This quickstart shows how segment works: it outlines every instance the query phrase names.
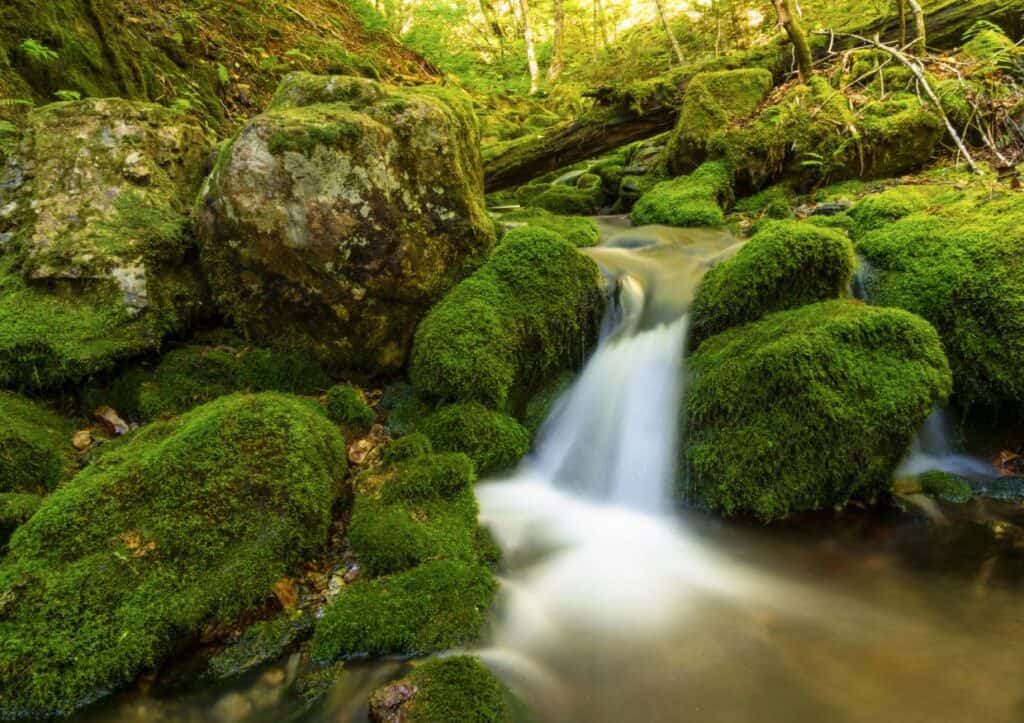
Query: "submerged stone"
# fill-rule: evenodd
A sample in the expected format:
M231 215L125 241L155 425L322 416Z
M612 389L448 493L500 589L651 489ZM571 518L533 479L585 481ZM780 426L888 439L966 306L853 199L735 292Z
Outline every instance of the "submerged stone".
M200 230L204 263L219 307L260 344L306 348L331 369L359 369L371 372L394 372L404 365L416 325L433 303L482 262L494 243L494 228L485 211L477 126L468 98L454 90L431 86L400 88L352 77L293 74L283 82L269 111L251 120L224 152L202 195Z
M750 514L768 522L802 511L826 509L854 498L868 500L889 489L893 471L909 447L910 441L937 403L945 401L951 389L950 371L936 332L926 321L901 310L872 308L853 301L830 301L772 314L754 323L732 328L705 341L690 359L692 378L687 402L685 451L691 492L698 500L725 514Z
M67 714L129 682L141 671L154 665L209 624L228 624L266 600L275 584L327 538L332 505L346 471L345 442L313 402L277 394L227 396L173 420L151 424L107 452L48 497L32 518L15 532L0 570L0 719Z

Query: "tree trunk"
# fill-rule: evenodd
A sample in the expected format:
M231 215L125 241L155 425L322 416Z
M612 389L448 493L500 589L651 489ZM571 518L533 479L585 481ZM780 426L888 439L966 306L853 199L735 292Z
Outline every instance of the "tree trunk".
M798 70L802 80L806 81L813 73L813 59L807 37L793 5L793 0L773 0L778 15L779 23L785 30L794 48Z
M547 72L547 79L550 84L558 80L564 68L564 41L565 25L564 0L554 0L553 11L553 56Z
M917 0L908 0L912 12L915 20L916 36L912 51L915 54L923 55L926 51L927 41L927 33L925 16L921 6Z
M603 7L600 0L593 0L593 13L595 33L600 39L603 47L606 48L609 46L610 42L605 22Z
M528 0L519 0L519 6L522 17L523 36L526 48L526 52L530 77L530 94L533 95L539 91L540 83L540 72L529 14L529 7Z
M907 45L907 13L906 0L897 0L898 7L899 27L899 46L901 50L905 50Z
M678 42L671 27L665 11L663 0L655 0L655 2L659 16L665 31L670 41L671 46L677 61L680 65L684 63L684 57Z
M479 0L479 7L492 33L501 45L506 39L505 33L498 19L498 15L493 5L493 0Z

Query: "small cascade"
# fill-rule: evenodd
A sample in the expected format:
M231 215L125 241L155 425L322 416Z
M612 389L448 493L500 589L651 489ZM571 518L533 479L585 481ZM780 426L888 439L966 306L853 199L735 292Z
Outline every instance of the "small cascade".
M929 417L912 442L911 450L896 472L897 476L910 477L931 471L940 471L975 480L990 479L995 476L993 468L986 462L956 451L953 443L952 426L944 409L938 407Z

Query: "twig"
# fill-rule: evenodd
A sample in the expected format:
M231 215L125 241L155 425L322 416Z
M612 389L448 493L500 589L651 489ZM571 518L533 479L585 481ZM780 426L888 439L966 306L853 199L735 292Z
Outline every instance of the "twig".
M982 175L974 160L955 127L943 108L941 102L928 82L921 63L900 50L875 39L870 39L853 33L844 33L840 35L852 38L890 54L899 62L910 70L921 87L934 105L941 116L951 137L964 157L973 174ZM912 0L911 8L915 4Z

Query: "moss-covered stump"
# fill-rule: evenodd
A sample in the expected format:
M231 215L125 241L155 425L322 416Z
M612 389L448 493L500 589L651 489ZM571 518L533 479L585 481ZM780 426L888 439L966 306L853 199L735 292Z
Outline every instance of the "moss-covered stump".
M597 265L554 232L536 228L511 230L482 268L460 284L433 309L418 328L410 364L410 378L419 393L441 401L478 401L492 408L508 408L512 402L529 395L530 389L565 369L578 367L595 344L606 299Z
M0 493L19 492L44 493L54 488L61 480L69 475L73 465L73 450L70 442L75 429L69 421L37 403L10 393L0 392Z
M801 511L825 509L855 498L868 500L889 489L892 473L935 404L944 401L952 388L949 370L938 335L927 322L902 310L873 308L851 301L830 301L772 314L755 323L733 328L707 340L689 360L692 376L686 411L686 454L691 492L703 503L727 515L750 514L769 522Z
M731 327L754 321L769 313L798 307L818 301L838 298L846 293L853 273L854 261L852 244L844 234L795 221L766 222L733 258L712 268L698 287L691 312L690 351L696 350L704 340Z
M466 403L447 406L430 415L417 425L417 430L430 439L433 449L440 452L463 452L472 459L480 476L487 476L510 469L528 452L530 444L530 433L513 418L488 409L479 403Z
M722 205L731 194L731 174L727 165L721 162L715 161L704 163L690 175L659 183L639 198L632 211L632 220L637 225L659 224L681 227L722 226L725 220Z
M514 719L510 691L474 656L455 656L430 660L417 666L409 676L384 686L373 693L369 702L371 720L379 722L434 723L446 722L455 723L506 723Z
M331 369L394 372L404 365L416 326L431 305L482 262L494 243L494 227L485 210L476 120L466 95L441 87L400 88L351 77L321 77L295 73L283 82L269 111L251 120L221 157L202 195L200 230L204 262L219 307L261 345L307 348Z
M1021 252L1020 230L1024 224L1024 197L1015 192L989 193L984 187L961 190L947 187L929 192L918 189L892 189L876 197L868 197L854 209L856 247L870 265L865 287L871 304L904 308L929 320L939 332L952 366L957 400L968 407L1021 409L1024 404L1024 256Z
M759 67L703 73L696 74L688 85L677 122L666 149L665 158L668 170L673 176L692 172L708 158L708 144L711 137L730 125L755 113L774 85L773 73Z
M199 405L232 393L275 391L304 395L316 394L330 385L330 379L316 362L306 354L250 347L231 334L216 333L202 340L209 343L193 343L166 353L155 366L138 365L131 367L106 386L95 385L88 388L84 396L88 407L111 406L127 419L149 420L181 414Z
M512 229L524 226L544 228L560 235L578 248L589 247L597 245L600 239L596 223L591 219L578 216L568 216L558 215L539 208L525 208L501 216L499 220L507 228Z
M0 718L39 717L70 712L123 685L209 624L226 624L272 595L271 586L327 539L331 507L347 469L344 440L313 402L276 394L227 396L171 421L153 423L107 453L53 493L31 519L15 532L0 568Z
M193 121L157 105L113 99L51 104L29 113L20 149L7 159L0 181L0 279L0 386L47 387L81 380L112 365L116 360L156 348L167 334L182 330L202 303L202 286L194 269L196 249L184 217L201 182L209 147L203 130Z

